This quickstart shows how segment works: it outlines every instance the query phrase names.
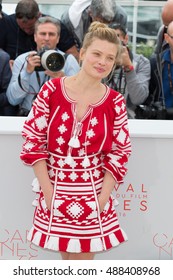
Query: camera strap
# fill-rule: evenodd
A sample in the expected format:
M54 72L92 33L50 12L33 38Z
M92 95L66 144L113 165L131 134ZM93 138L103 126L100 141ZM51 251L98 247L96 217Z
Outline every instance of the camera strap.
M22 87L21 80L21 75L20 75L25 63L26 62L23 63L18 76L18 82L20 87L23 91L28 92Z
M38 72L39 71L35 71L36 75L37 83L38 81L39 88L39 90L46 81L47 80L49 80L49 76L45 75L43 82L41 84L40 76ZM25 64L25 62L23 63L18 76L18 82L20 87L24 92L29 93L31 92L29 92L23 88L21 81L21 71L22 71ZM31 94L36 94L39 92L36 92L34 88L30 85L30 86L33 90L33 93ZM27 56L26 59L27 61Z
M115 69L113 69L109 76L107 80L105 80L106 84L108 85L115 90L120 92L124 97L126 93L126 79L124 71L122 67L120 66L119 68Z
M41 84L40 76L38 72L39 71L35 71L37 80L39 87L40 89L42 85Z

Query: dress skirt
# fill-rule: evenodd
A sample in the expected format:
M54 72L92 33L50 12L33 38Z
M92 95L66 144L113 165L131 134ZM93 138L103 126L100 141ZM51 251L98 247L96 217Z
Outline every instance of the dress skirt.
M28 240L41 247L57 251L78 253L83 252L97 252L107 250L118 245L127 240L126 234L120 227L117 215L115 209L114 199L112 194L104 209L100 214L98 200L101 189L105 170L103 168L103 156L99 153L87 157L91 165L84 168L85 157L73 157L70 166L66 161L66 157L60 156L56 154L50 153L50 157L47 161L48 170L51 181L54 188L54 192L52 200L51 211L47 209L43 194L36 178L33 183L33 190L38 193L37 204L34 215L33 226L28 235Z

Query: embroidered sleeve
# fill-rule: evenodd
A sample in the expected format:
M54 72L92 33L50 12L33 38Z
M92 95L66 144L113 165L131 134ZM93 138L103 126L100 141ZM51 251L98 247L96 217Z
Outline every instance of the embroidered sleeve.
M53 83L52 83L50 79L49 82L45 83L41 89L39 94L38 94L36 99L28 116L24 124L22 132L22 135L25 141L24 142L20 156L21 160L23 160L25 164L30 165L32 165L39 160L48 158L47 145L47 134L49 115L49 98L51 93L55 91L55 87Z
M106 155L104 159L104 168L110 172L116 181L118 183L122 183L125 175L127 171L126 165L128 161L128 159L131 153L131 144L129 134L128 125L128 121L127 116L126 107L124 99L122 95L118 95L114 100L114 108L115 114L114 119L112 148L111 152Z

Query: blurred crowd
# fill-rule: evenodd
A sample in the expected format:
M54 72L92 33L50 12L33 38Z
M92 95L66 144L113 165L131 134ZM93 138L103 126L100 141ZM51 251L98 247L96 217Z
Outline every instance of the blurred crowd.
M113 0L74 0L69 8L64 13L60 19L42 13L39 8L37 1L33 0L22 0L18 1L14 14L7 14L3 12L3 2L0 0L0 116L27 116L30 111L33 102L43 84L49 80L58 77L75 75L80 69L80 59L79 54L84 36L93 20L105 23L110 27L114 29L122 44L121 57L120 61L114 67L109 75L103 82L115 90L121 93L125 98L128 115L129 119L173 119L173 5L173 0L167 0L164 4L161 15L163 24L159 29L155 49L150 58L146 58L143 54L139 54L132 52L129 46L128 29L127 30L128 17L125 9Z

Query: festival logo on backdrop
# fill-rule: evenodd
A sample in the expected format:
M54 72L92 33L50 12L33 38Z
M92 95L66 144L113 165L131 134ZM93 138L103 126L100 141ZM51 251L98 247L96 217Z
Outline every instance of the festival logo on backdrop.
M38 252L37 248L34 245L27 241L27 239L28 231L17 230L0 229L0 258L1 260L10 259L29 260L38 258Z
M144 184L142 184L139 186L138 186L131 184L127 185L123 184L125 185L119 185L115 187L115 198L118 200L119 204L118 211L118 215L124 217L131 211L137 211L146 212L148 208L147 201L148 197L147 188Z
M158 253L158 259L173 259L173 236L169 234L163 233L156 233L153 237L153 243Z
M21 260L34 259L38 259L39 252L36 246L31 243L27 240L28 230L10 229L0 229L0 259L17 259ZM147 211L148 207L147 203L148 195L147 187L143 184L137 186L132 184L126 185L122 185L116 186L115 191L115 197L118 201L119 205L117 209L117 212L119 216L125 217L132 212L138 211L143 213ZM153 239L154 246L155 246L160 254L166 251L172 258L172 252L171 239L169 242L168 239L170 238L165 235L161 236L163 240L156 234Z

